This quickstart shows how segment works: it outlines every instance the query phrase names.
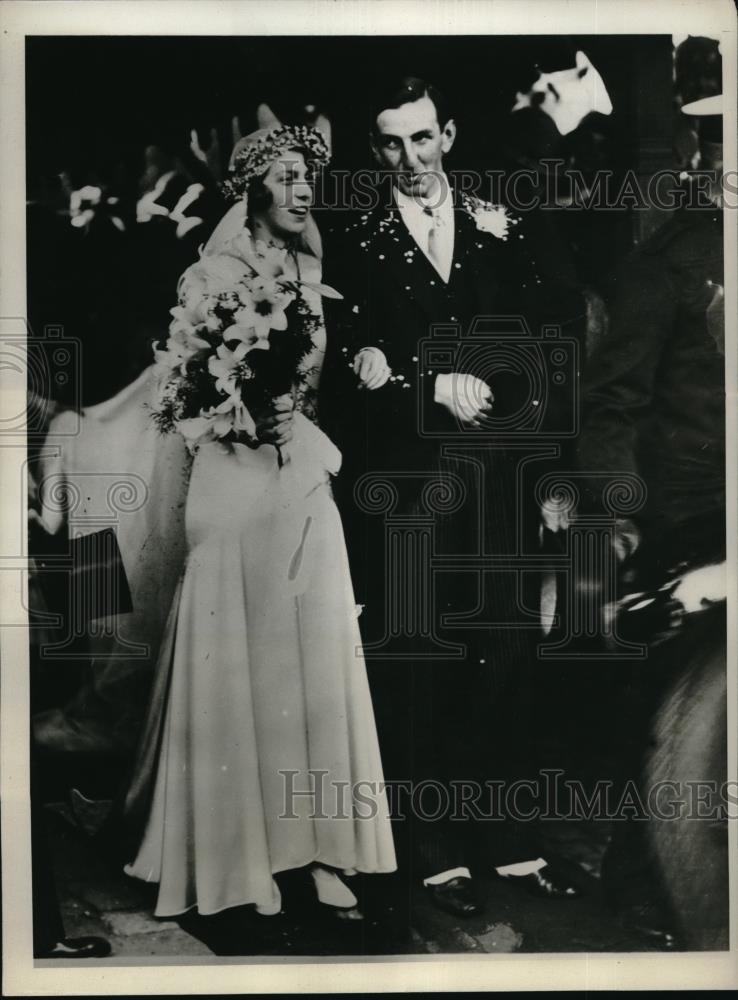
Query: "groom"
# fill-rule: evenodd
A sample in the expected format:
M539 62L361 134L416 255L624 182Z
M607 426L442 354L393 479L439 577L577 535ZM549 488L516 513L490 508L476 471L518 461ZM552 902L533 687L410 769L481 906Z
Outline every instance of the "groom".
M434 554L462 561L481 553L501 557L515 552L520 533L529 534L534 520L518 483L516 454L490 445L484 421L517 412L526 393L520 371L487 380L464 367L439 373L419 364L424 341L438 323L458 329L463 339L476 317L487 323L486 348L494 342L495 318L524 314L532 326L545 317L534 309L543 281L511 218L451 188L442 163L454 144L456 126L438 89L418 78L404 78L376 103L370 146L390 185L378 191L380 204L334 234L326 252L327 281L345 295L326 317L335 356L327 366L322 417L344 453L344 466L335 491L344 520L369 670L386 778L394 793L395 832L399 856L440 908L465 917L479 911L472 873L498 874L549 898L576 894L542 856L530 823L514 823L484 785L492 778L504 792L531 773L525 745L533 737L529 703L535 630L522 628L521 593L514 572L454 570L431 575L417 548L400 565L392 554L412 543L413 525L426 534ZM515 804L523 815L529 804L519 795ZM489 622L508 622L507 628L489 628Z

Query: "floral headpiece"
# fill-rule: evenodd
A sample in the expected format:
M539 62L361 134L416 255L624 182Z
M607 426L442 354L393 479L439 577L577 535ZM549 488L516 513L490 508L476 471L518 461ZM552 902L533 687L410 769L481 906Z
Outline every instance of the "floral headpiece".
M319 130L306 126L280 126L275 128L261 129L241 139L234 148L229 167L230 176L223 184L223 191L227 198L234 201L243 197L250 180L266 172L271 164L286 152L298 150L303 151L309 170L313 172L329 163L330 155L326 142Z

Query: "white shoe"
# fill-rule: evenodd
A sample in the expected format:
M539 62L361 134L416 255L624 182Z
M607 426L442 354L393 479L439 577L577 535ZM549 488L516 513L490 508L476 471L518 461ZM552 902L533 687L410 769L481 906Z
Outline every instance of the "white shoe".
M311 870L311 876L316 889L319 902L336 910L336 915L341 918L355 920L364 918L358 909L358 900L354 894L335 872L316 864Z

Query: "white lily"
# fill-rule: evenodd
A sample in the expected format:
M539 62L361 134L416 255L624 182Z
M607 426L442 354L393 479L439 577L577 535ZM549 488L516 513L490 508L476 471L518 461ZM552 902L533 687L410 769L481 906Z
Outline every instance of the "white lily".
M170 338L167 342L165 350L154 348L154 353L155 363L158 369L164 373L178 369L184 374L187 363L196 352L184 345Z
M288 322L285 310L295 298L295 291L286 291L276 280L258 278L250 284L255 318L255 326L260 336L267 337L270 330L283 331L287 329Z
M223 248L222 254L227 257L234 258L247 264L250 269L261 278L274 280L282 277L285 273L285 268L287 253L286 248L275 247L258 240L252 243L251 233L245 228Z
M237 432L242 432L252 438L256 436L256 425L250 413L237 392L234 392L220 404L209 411L214 418L213 431L214 435L219 438L225 436L233 430Z
M250 350L269 350L268 330L264 331L264 325L259 316L248 307L243 307L234 314L235 322L223 331L223 342L239 341Z
M249 271L240 260L224 255L201 257L199 261L187 268L180 280L178 287L178 296L181 305L189 309L197 309L208 297L233 293L234 289L248 278Z
M209 349L210 345L209 342L198 335L196 329L192 325L181 319L175 318L169 328L169 339L175 343L189 350L193 354L200 350Z
M175 319L194 327L204 325L207 314L208 301L203 300L199 303L192 303L188 306L179 305L170 309L170 315Z
M217 347L216 356L211 356L208 360L208 370L216 379L216 387L219 392L230 395L235 391L235 383L234 370L247 354L249 349L245 343L239 343L233 351L222 344Z

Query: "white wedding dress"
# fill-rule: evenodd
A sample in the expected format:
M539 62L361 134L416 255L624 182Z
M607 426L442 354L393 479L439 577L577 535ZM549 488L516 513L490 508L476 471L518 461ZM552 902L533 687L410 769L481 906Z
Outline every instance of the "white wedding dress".
M186 563L161 644L152 700L128 805L143 818L143 834L136 857L125 869L130 875L159 884L157 916L175 915L195 906L204 915L252 902L268 913L278 895L272 875L315 862L338 869L374 873L394 871L396 864L378 744L340 516L331 494L330 477L340 468L341 454L317 426L298 411L284 466L279 468L275 447L212 442L199 446L194 459L185 509Z

